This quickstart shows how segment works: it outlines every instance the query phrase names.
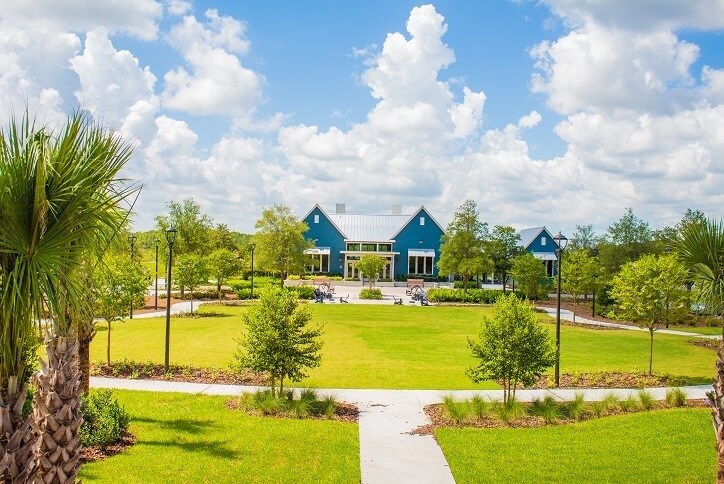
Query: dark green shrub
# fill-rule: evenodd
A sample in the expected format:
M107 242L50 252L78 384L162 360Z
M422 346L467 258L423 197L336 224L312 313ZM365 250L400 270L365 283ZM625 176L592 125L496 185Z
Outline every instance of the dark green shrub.
M382 294L380 289L373 289L365 288L360 291L360 299L370 299L381 300L382 298Z
M461 289L434 288L427 291L427 295L430 301L435 302L455 302L481 304L493 304L499 296L503 294L503 290L483 289L469 289L465 291ZM517 291L515 294L520 298L520 295Z
M302 286L293 286L286 288L289 290L297 293L297 298L306 300L314 298L314 286L310 285L306 285Z
M94 446L105 447L119 441L128 428L129 416L124 407L114 398L112 390L101 390L92 392L85 396L81 397L81 409L84 421L80 429L80 437L84 446Z

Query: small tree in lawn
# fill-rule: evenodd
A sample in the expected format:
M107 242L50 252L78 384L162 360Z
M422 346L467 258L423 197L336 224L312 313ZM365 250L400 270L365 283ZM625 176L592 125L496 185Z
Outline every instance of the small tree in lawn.
M208 282L209 273L209 269L205 259L198 255L194 254L182 254L178 259L174 267L176 280L180 287L190 289L191 313L193 313L193 291L201 285Z
M500 296L495 302L492 318L485 318L478 342L468 338L468 345L472 351L474 357L480 359L480 363L475 367L469 368L466 373L474 383L491 379L502 381L504 405L515 399L515 393L518 383L527 386L534 384L548 368L555 364L555 353L548 333L538 321L532 305L526 301L521 301L512 294Z
M217 283L217 290L219 301L221 301L221 287L228 279L242 271L242 266L241 261L236 254L226 248L222 248L214 251L209 255L208 262L211 277L215 278Z
M243 318L246 326L246 332L234 356L235 366L259 372L268 372L272 394L283 395L285 378L297 382L307 376L307 370L319 366L321 358L320 352L322 345L320 338L322 331L321 327L308 328L307 325L311 318L311 312L307 306L300 307L295 292L273 286L262 293L259 301L253 305ZM278 393L276 387L277 380L279 384Z
M674 256L667 256L657 257L653 255L645 255L636 261L625 263L620 272L613 280L613 288L610 295L617 300L622 315L627 319L649 330L650 339L649 343L649 374L652 375L652 363L654 331L666 321L669 308L679 304L683 295L683 285L686 274L685 270L676 260Z
M510 271L511 275L517 283L519 288L527 298L533 300L538 299L538 295L543 282L546 277L546 271L542 261L538 259L529 252L526 252L512 259L512 265Z
M386 264L386 260L380 256L372 255L363 255L356 264L356 267L362 274L367 276L369 280L369 288L372 289L375 278L379 276L380 273L384 268Z
M95 304L95 315L106 320L108 324L107 339L107 364L111 364L111 330L113 321L117 321L129 316L131 303L137 307L143 307L145 294L149 278L148 272L137 262L129 260L125 255L114 255L106 258L96 268L93 275L93 288Z
M574 308L573 315L573 321L575 324L575 314L579 297L592 291L596 284L597 264L594 258L590 256L588 249L579 249L565 253L564 258L565 270L561 273L562 283L562 289L573 297Z

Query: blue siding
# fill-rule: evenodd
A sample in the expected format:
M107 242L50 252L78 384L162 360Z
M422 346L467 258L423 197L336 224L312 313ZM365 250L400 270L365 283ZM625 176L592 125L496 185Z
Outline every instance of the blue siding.
M320 247L330 247L330 273L343 273L342 263L340 260L341 253L345 248L344 237L335 227L319 207L315 207L303 221L309 226L309 231L305 234L305 238L309 240L316 240L315 246ZM315 214L319 216L319 223L314 223Z
M545 229L525 248L530 252L544 253L548 253L555 254L557 246L550 233ZM544 237L546 240L546 245L541 244Z
M440 256L440 247L443 230L439 227L425 210L421 209L408 223L395 238L395 242L393 246L393 250L400 253L395 260L395 276L399 276L407 274L408 266L408 249L435 249L435 262L433 273L436 277L438 275L437 262ZM420 225L420 217L425 217L425 225Z

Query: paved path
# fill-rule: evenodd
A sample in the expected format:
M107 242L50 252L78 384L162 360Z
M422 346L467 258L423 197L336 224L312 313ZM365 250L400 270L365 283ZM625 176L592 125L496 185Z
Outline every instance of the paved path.
M648 331L648 329L632 325L599 321L585 318L577 315L575 319L576 324L582 324L620 329L638 331ZM691 332L682 331L667 329L657 329L655 333L694 337L709 339L721 339L721 335L708 335ZM565 309L561 309L561 319L568 321L573 322L573 312ZM550 316L555 319L557 310L550 307L538 306L537 309L543 310Z
M445 458L432 435L417 435L408 433L420 426L429 423L424 411L426 405L440 403L445 395L453 395L459 399L469 399L475 394L498 400L502 399L502 390L479 391L475 390L452 391L436 390L323 389L318 393L332 395L339 400L357 404L360 410L359 427L361 473L363 484L411 483L425 483L446 484L455 482ZM261 387L143 380L134 380L91 377L91 387L102 388L191 393L213 395L238 395L243 392L255 391ZM576 393L584 393L587 400L602 400L608 393L615 393L621 398L638 393L637 389L553 389L549 390L519 390L516 395L520 401L529 401L549 395L560 400L571 400ZM685 387L688 398L705 398L710 385ZM667 388L649 388L649 392L657 399L665 399Z

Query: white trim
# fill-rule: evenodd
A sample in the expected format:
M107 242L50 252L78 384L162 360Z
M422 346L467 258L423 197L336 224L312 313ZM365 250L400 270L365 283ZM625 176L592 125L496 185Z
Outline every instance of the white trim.
M307 255L330 255L331 251L331 248L327 247L314 247L316 248L305 249L303 253Z
M429 257L435 257L435 250L433 249L408 249L408 257L412 256Z

